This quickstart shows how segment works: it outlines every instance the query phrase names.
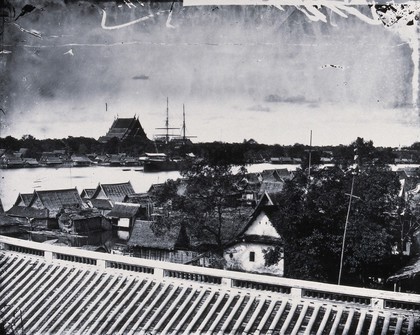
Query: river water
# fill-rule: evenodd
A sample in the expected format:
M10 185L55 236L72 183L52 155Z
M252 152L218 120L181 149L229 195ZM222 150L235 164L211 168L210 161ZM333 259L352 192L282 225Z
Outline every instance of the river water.
M107 184L112 183L131 182L135 191L138 193L146 192L152 184L158 183L162 183L169 179L176 179L180 177L180 173L176 171L149 173L145 173L136 167L127 168L119 167L94 166L90 167L71 167L49 168L40 167L36 168L8 169L0 169L0 196L5 210L9 209L14 203L19 193L31 193L35 190L47 190L72 188L77 187L79 193L85 188L96 188L99 183ZM267 163L255 164L247 166L248 172L260 172L266 169L287 168L294 171L298 165L274 165Z

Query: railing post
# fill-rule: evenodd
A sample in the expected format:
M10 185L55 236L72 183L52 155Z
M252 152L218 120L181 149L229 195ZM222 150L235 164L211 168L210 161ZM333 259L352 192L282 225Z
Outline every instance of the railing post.
M44 251L44 257L47 263L52 263L54 258L53 252L49 251Z
M154 276L158 279L163 279L164 277L164 269L160 268L154 268Z
M294 298L301 299L302 297L302 289L300 288L296 288L292 287L290 293L292 298Z
M222 286L226 286L230 288L233 286L233 280L230 278L222 278L221 284Z
M375 298L371 298L371 307L375 309L382 309L380 310L384 309L385 306L384 299Z
M96 259L96 263L97 267L101 270L105 270L106 268L106 261L101 259Z

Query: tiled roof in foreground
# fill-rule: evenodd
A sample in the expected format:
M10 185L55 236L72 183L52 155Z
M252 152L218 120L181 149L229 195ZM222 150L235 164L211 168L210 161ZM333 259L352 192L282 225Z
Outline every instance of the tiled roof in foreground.
M16 333L37 334L275 334L410 334L420 313L420 297L416 295L345 287L264 276L201 268L92 252L0 237L0 268L1 288L0 293L1 319L9 330L14 329Z

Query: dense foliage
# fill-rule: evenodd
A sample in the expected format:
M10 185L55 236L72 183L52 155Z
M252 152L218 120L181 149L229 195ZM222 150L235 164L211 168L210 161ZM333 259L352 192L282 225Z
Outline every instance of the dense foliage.
M298 171L294 179L286 183L283 192L275 198L279 205L274 222L277 230L284 239L285 273L288 277L323 281L336 283L338 278L341 250L352 182L354 182L353 194L345 243L342 282L346 284L367 285L369 277L386 277L394 271L391 250L395 242L399 241L402 214L404 210L403 200L398 196L400 185L397 175L382 165L368 165L360 168L358 172L350 170L344 171L337 166L330 169L314 170L309 177L306 171ZM266 257L271 262L277 258L272 254Z
M170 201L173 214L170 218L171 224L177 219L186 228L190 235L202 245L207 244L216 248L217 253L222 254L224 244L237 233L238 228L246 217L237 204L238 197L237 184L242 178L245 171L241 169L238 173L233 173L231 165L213 165L206 161L198 161L188 166L181 172L184 179L180 181L168 181L162 187L155 190L153 195L158 205Z

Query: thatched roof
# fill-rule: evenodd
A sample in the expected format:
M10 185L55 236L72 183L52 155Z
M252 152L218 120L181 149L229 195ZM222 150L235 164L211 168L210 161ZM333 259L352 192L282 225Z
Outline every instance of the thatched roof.
M140 208L140 204L120 203L115 203L113 208L112 209L106 216L112 218L132 218L136 216Z
M112 205L110 201L106 199L88 199L86 200L90 207L95 208L102 210L111 210L113 206Z
M26 218L41 219L48 218L48 209L39 209L31 207L17 206L15 205L6 212L7 215L15 217Z
M420 256L419 258L415 260L410 264L406 266L394 275L388 278L387 282L395 282L416 277L420 275Z
M173 225L168 229L154 229L155 222L149 221L139 221L139 220L135 222L129 241L127 243L128 246L136 247L151 248L169 250L174 250L177 246L177 242L180 235L181 227L180 225Z
M56 214L64 207L71 207L69 206L78 207L83 207L83 202L76 188L72 189L51 190L45 191L34 191L34 196L29 206L37 208L45 208L49 210L50 216Z
M134 194L135 192L130 182L124 182L126 183L104 184L99 184L92 198L97 198L101 192L102 191L108 199L112 201L113 202L121 202L124 200L125 196L130 194Z
M61 211L62 214L66 214L70 218L73 220L82 220L86 219L102 217L101 213L96 209L94 208L83 209L79 208L66 208Z
M9 226L16 226L21 225L21 222L15 218L7 215L3 213L0 213L0 226L4 227Z
M132 194L126 195L123 201L125 203L135 203L143 205L151 204L152 202L151 196L149 194L145 193L136 193Z

